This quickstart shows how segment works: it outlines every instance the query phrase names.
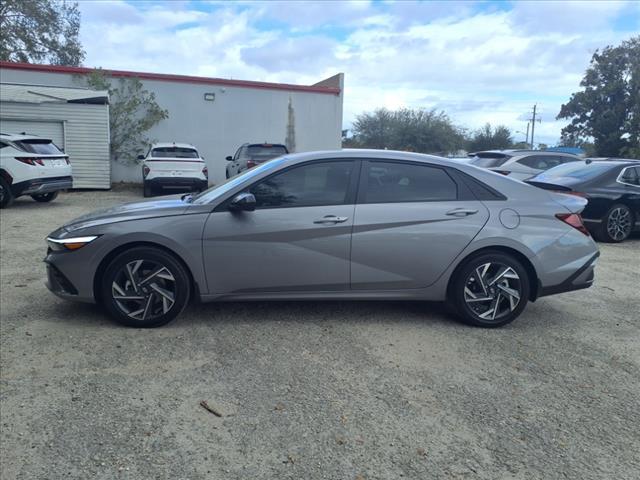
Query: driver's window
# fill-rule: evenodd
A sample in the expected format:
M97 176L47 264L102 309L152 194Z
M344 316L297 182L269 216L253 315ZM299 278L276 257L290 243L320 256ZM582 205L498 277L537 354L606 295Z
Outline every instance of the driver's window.
M236 160L240 157L240 153L243 147L240 147L236 152L233 158L233 160Z
M328 205L336 205L345 204L353 171L354 161L331 161L314 163L291 168L282 173L276 174L252 186L249 191L256 197L256 208L275 208Z

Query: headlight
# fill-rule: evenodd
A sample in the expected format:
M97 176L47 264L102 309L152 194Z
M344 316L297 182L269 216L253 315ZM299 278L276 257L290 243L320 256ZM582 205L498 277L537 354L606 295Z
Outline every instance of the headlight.
M56 239L47 237L47 241L49 248L54 251L70 251L79 249L96 239L99 236L85 236L81 237L76 237L60 239Z

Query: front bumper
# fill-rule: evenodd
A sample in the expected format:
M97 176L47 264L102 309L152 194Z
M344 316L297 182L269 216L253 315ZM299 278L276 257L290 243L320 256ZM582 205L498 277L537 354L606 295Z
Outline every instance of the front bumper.
M595 274L594 271L597 260L601 252L597 252L581 267L577 270L565 280L559 284L550 286L539 286L539 291L538 298L551 295L573 291L588 288L593 284Z
M66 176L64 177L58 177L38 178L17 183L12 185L11 189L14 196L27 195L34 195L48 193L73 188L73 180L72 176Z

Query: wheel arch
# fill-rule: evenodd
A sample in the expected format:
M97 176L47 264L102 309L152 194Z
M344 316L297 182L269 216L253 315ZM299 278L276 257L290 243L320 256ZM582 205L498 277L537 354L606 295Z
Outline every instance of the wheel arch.
M498 252L514 256L524 267L529 278L529 300L533 302L538 298L540 289L540 282L535 267L526 255L514 248L502 245L496 245L494 246L486 246L467 254L463 259L459 261L449 278L447 286L447 297L450 298L450 289L457 277L459 271L466 264L468 260L479 255L491 252Z
M1 169L0 170L0 177L1 177L7 182L9 186L11 186L13 182L13 177L3 168Z
M200 294L199 287L189 266L179 254L170 248L164 245L150 241L132 241L118 246L105 255L99 264L95 272L93 280L93 292L96 303L101 303L101 289L99 284L108 266L112 260L122 253L132 248L141 247L149 247L164 251L172 256L182 264L189 277L191 288L191 298L200 299Z

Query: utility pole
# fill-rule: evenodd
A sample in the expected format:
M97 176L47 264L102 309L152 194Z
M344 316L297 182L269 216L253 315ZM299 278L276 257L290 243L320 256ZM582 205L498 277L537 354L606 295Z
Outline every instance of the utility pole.
M531 144L531 149L534 149L534 140L535 126L535 122L541 123L541 119L536 119L537 104L534 104L533 108L532 117L529 121L531 125L531 139L530 146ZM528 126L529 128L529 123Z
M530 122L529 120L527 124L526 135L525 144L528 145L529 145L529 136Z

